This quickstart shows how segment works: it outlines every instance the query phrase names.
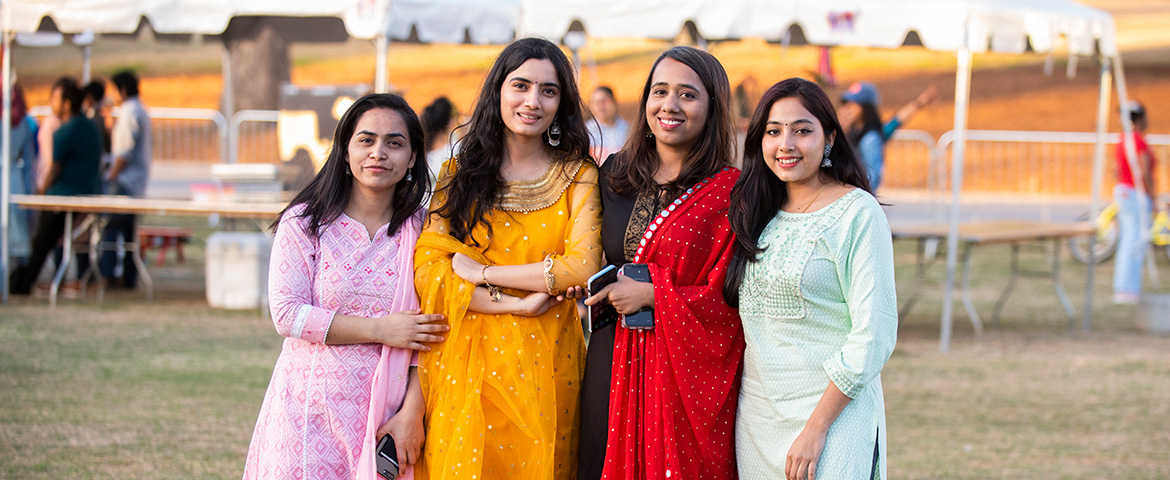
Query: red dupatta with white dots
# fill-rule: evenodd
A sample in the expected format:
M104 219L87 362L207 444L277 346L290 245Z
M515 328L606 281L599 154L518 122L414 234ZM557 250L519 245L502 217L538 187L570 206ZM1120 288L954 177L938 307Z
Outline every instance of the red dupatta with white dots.
M722 295L725 273L733 250L734 236L729 227L727 217L730 190L741 172L727 168L694 186L651 221L634 261L648 264L654 286L655 327L650 330L631 330L619 326L616 332L610 400L608 443L603 478L613 480L736 479L734 426L745 342L738 311L727 304Z

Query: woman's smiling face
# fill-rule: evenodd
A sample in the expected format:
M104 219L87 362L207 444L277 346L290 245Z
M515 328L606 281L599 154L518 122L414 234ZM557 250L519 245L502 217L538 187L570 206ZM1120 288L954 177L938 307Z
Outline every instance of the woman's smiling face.
M710 107L710 95L705 88L698 74L687 65L668 57L658 63L652 75L650 90L645 107L648 126L659 144L674 147L689 147L698 137L705 127Z

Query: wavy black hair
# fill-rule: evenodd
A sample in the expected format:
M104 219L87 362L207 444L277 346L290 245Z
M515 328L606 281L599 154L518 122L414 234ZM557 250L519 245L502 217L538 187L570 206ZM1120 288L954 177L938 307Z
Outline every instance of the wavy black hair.
M387 233L391 237L418 210L429 187L429 181L423 131L419 118L403 98L393 94L369 94L358 99L342 116L335 131L330 152L321 169L309 183L298 192L286 208L281 212L281 216L300 203L307 205L299 217L309 217L309 232L312 237L319 238L323 226L337 219L348 204L353 188L354 178L348 174L348 145L354 134L358 121L366 112L376 109L389 109L399 114L406 126L413 162L408 171L411 179L407 180L405 175L396 186L391 205L393 211ZM280 220L280 216L271 225L271 230L275 232Z
M730 87L727 75L720 62L710 53L692 47L678 46L668 50L657 58L648 75L643 89L637 125L620 152L616 154L613 168L609 172L609 182L615 192L624 194L651 190L659 188L653 177L659 162L655 138L650 134L646 106L651 90L654 71L664 59L669 58L684 64L697 74L710 96L707 119L704 128L692 145L677 178L665 186L665 195L671 200L678 197L686 189L729 165L734 154L734 129L730 107Z
M490 236L491 227L486 217L499 204L505 184L501 169L506 149L505 140L505 126L501 117L501 89L509 74L531 59L549 60L555 68L560 89L560 99L555 117L561 129L559 146L549 146L555 163L588 157L589 139L583 116L583 106L572 65L559 47L547 40L540 38L522 38L508 45L495 60L480 89L470 121L459 128L466 128L466 134L461 138L456 156L458 168L442 188L446 195L446 201L433 211L450 223L449 235L462 242L480 246L472 233L478 224L486 225Z
M788 199L787 186L769 168L763 154L762 142L767 126L767 120L773 104L782 99L794 97L819 121L827 137L835 137L829 157L833 166L820 168L819 174L834 181L858 187L872 194L864 166L844 133L831 100L817 84L801 78L790 78L774 85L767 90L753 113L746 135L742 174L731 191L728 217L731 229L736 235L734 251L726 277L723 293L730 306L739 307L739 291L748 262L758 262L758 256L764 249L758 247L759 237L766 226Z

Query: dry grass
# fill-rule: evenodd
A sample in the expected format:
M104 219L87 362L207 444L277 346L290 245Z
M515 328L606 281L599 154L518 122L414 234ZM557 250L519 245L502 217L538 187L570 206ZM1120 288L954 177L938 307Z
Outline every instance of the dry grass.
M198 240L187 248L188 264L153 269L160 289L155 304L145 304L138 292L112 292L104 306L74 300L50 311L42 298L17 298L0 312L0 459L0 478L238 478L251 433L281 340L257 311L230 312L208 308L203 298L203 251ZM1136 331L1131 307L1115 307L1107 302L1111 263L1098 269L1093 332L1071 334L1048 283L1022 280L998 325L976 340L962 313L955 314L955 341L949 355L937 353L939 291L927 291L927 299L903 320L898 347L883 373L888 415L890 478L1164 478L1170 474L1166 453L1170 448L1170 338ZM976 251L975 302L986 316L1004 280L1006 248ZM1066 284L1078 309L1084 304L1084 266L1069 262L1064 265ZM896 245L900 294L907 296L913 255L909 244ZM1170 265L1161 257L1162 281L1170 284ZM150 219L151 225L183 222L162 216ZM187 220L203 237L209 227Z

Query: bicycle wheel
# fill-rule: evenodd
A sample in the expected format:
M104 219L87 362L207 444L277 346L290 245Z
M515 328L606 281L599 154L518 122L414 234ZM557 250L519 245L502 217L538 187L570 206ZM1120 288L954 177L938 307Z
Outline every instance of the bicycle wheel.
M1096 241L1094 245L1095 261L1099 263L1109 259L1116 253L1119 230L1115 217L1109 219L1109 222L1096 234ZM1090 237L1086 236L1069 237L1068 244L1069 250L1073 258L1083 263L1089 263L1089 249ZM1088 214L1080 216L1079 221L1088 221Z

